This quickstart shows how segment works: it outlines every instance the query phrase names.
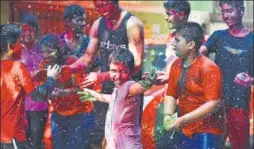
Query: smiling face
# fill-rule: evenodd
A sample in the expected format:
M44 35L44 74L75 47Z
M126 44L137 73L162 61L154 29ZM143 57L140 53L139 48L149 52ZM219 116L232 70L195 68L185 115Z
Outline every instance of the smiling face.
M241 11L240 10L240 9L233 6L229 4L225 3L221 5L221 8L222 18L229 28L235 27L236 26L240 24L241 23L242 23L243 12Z
M115 4L110 0L94 0L94 3L95 7L101 16L105 17L106 19L110 19L113 14L114 16L114 11L115 13L117 9L116 4Z
M45 62L49 63L54 64L57 62L57 49L56 49L52 47L43 45L44 46L41 46L42 51L42 55Z
M167 21L168 25L169 28L172 29L177 28L175 27L179 26L179 24L183 21L184 17L183 16L184 12L175 10L176 9L166 9L166 13L165 20Z
M128 67L122 63L112 62L110 64L110 75L111 81L113 81L116 86L120 86L121 85L130 79L131 73Z

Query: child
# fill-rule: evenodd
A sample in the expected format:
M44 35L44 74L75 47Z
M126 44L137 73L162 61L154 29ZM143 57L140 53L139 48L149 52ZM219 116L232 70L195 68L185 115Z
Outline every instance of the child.
M47 78L46 83L36 88L35 89L33 80L30 75L29 72L23 63L17 60L17 58L20 59L23 47L19 40L21 33L21 31L18 26L13 24L9 24L1 27L1 148L5 149L10 148L23 148L27 149L31 147L26 141L24 129L24 119L23 115L25 108L24 102L26 94L29 94L32 99L38 101L42 101L50 95L54 88L56 83L55 79L60 69L58 65L55 65L52 69L50 65L47 70ZM12 56L15 55L15 58Z
M143 93L153 84L156 77L155 72L151 73L146 80L144 80L137 82L130 80L134 67L134 59L132 53L128 50L122 49L118 49L113 51L109 59L109 63L110 77L111 81L113 81L116 86L113 91L112 95L102 94L95 92L95 91L84 88L84 92L78 92L82 95L81 99L88 100L92 100L94 99L98 101L109 103L109 108L107 112L106 118L105 131L105 136L107 144L106 147L108 149L133 149L131 148L142 149L141 138L141 130L140 125L139 118L141 111L140 109L141 99L139 95ZM87 98L87 94L91 94L94 98Z
M93 108L93 104L90 102L86 102L82 103L79 99L79 97L76 93L79 89L77 85L82 79L83 75L83 71L73 73L66 67L61 69L62 71L57 80L58 82L57 87L50 98L51 102L50 107L52 106L53 110L50 117L53 140L53 149L68 149L73 148L77 149L81 148L85 148L88 142L88 138L90 131L92 127L93 121L90 113ZM53 34L49 34L40 39L40 44L42 49L42 53L44 60L40 67L44 68L47 64L59 64L60 66L65 65L67 60L70 64L76 60L71 55L70 59L62 54L66 52L62 44L60 39L57 35ZM45 78L45 73L43 77L38 78Z
M180 131L179 138L177 145L177 148L186 149L206 149L211 148L218 149L223 148L222 142L223 142L224 124L223 109L221 106L222 75L218 66L211 60L202 55L199 54L199 49L202 43L203 35L202 27L198 23L189 22L177 28L173 45L176 55L180 58L173 62L171 69L168 82L168 86L165 99L164 100L164 117L165 129L169 131ZM172 125L171 121L176 108L176 105L178 106L178 116ZM177 104L177 99L179 100L178 105Z
M251 85L253 85L253 32L248 29L244 27L242 21L245 9L243 0L220 0L219 4L221 9L223 21L227 24L228 28L224 30L217 30L211 35L207 41L203 52L209 52L207 53L215 52L215 61L217 65L221 68L223 76L223 95L226 112L227 122L226 120L227 134L229 137L232 148L237 149L244 148L249 148L249 104Z

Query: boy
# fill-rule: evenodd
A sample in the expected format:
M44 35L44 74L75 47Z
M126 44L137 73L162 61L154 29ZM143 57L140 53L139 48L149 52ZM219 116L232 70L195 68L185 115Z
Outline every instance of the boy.
M202 55L199 55L199 49L202 43L203 35L203 31L200 25L196 23L190 22L177 28L173 45L176 54L179 58L172 65L170 72L164 105L164 117L165 129L169 131L180 131L177 147L183 149L204 149L213 148L218 149L222 148L223 137L224 129L223 130L224 118L220 110L222 110L220 102L221 102L221 89L222 78L220 69L215 63ZM175 111L177 98L178 100L178 113L179 117L171 124L169 122Z
M142 148L141 137L141 130L140 126L139 117L140 113L142 112L140 108L141 101L140 94L144 93L154 82L156 78L155 72L151 73L146 80L144 80L137 82L131 80L131 75L134 69L134 58L132 54L129 50L123 49L118 49L113 51L109 58L109 68L110 78L114 83L116 87L111 95L107 94L101 94L89 89L84 88L84 92L79 92L79 94L84 95L81 99L88 100L95 100L107 103L109 103L109 108L107 112L106 118L105 131L105 136L107 144L106 147L108 149L127 149L135 148L140 149ZM95 98L87 98L87 95L93 96Z
M20 43L19 39L21 35L21 31L18 26L13 24L9 24L1 27L1 148L5 149L10 148L25 148L27 149L31 147L26 141L24 129L24 118L23 116L25 108L24 102L26 94L29 94L32 99L38 101L42 101L46 99L51 93L56 84L55 78L60 70L59 66L55 65L51 70L51 66L48 67L47 72L47 79L44 85L39 86L35 89L33 80L31 77L29 72L23 63L19 61L23 48L22 44ZM15 58L12 56L15 55Z
M245 9L243 0L221 0L219 4L221 8L222 16L224 21L227 25L229 29L215 31L209 38L206 43L205 47L202 52L215 52L215 61L217 65L221 68L223 76L223 96L226 110L227 122L226 120L227 131L231 144L234 149L249 148L249 110L250 88L253 83L253 32L244 27L242 21Z

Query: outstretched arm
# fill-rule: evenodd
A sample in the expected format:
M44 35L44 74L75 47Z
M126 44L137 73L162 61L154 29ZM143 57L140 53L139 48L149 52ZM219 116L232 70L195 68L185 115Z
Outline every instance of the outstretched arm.
M150 74L149 72L149 74L145 80L141 80L136 83L132 84L129 89L129 96L131 96L138 95L143 93L151 87L155 82L157 76L155 72L155 70L154 68Z
M110 102L111 95L107 94L102 94L86 88L84 88L83 91L78 92L79 95L81 95L80 98L81 100L86 101L86 100L91 101L98 101L108 103Z
M98 49L99 44L98 33L99 19L95 21L91 29L90 34L90 41L86 50L85 54L81 57L74 63L68 66L73 70L71 71L77 71L83 69L87 70L87 69L89 66L95 60L99 47Z

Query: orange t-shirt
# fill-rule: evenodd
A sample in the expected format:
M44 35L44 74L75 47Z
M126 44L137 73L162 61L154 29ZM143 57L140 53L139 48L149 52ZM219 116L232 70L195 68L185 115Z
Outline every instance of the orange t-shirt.
M25 95L32 92L33 91L35 87L33 83L32 77L30 75L29 71L28 71L23 63L18 61L4 60L5 61L1 61L1 143L8 143L12 142L12 139L15 138L19 141L23 141L26 139L24 129L25 124L24 123L24 113L25 107L24 105Z
M187 69L185 72L184 79L180 79L183 71L183 65L181 60L177 59L172 65L168 82L168 87L166 95L174 97L179 99L179 116L186 114L196 109L201 106L205 103L210 100L220 100L222 93L222 75L220 70L218 66L211 60L202 55L200 55ZM187 136L191 136L195 133L201 132L205 132L214 134L219 135L224 132L224 113L222 108L219 111L200 120L190 124L188 124L182 129L183 133Z
M56 112L61 115L67 116L74 115L80 113L88 113L92 111L93 107L93 103L88 101L84 102L81 101L78 94L72 94L63 98L59 97L58 97L52 100L51 101L50 106L54 107L53 108L53 111ZM83 76L83 72L81 71L73 73L71 71L68 67L64 67L66 68L62 68L61 72L57 79L58 84L58 88L65 89L71 88L77 86L77 84L81 83ZM43 74L41 74L41 78L46 78L46 72L45 70ZM43 61L42 60L40 67L44 68L43 67L46 63ZM44 81L46 80L41 80Z

